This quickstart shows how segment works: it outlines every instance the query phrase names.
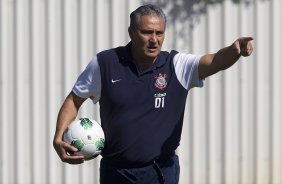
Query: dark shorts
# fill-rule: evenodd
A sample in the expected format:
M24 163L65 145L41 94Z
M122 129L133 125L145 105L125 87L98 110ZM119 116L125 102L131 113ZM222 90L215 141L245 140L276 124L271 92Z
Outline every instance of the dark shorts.
M164 184L162 183L169 184L178 184L179 178L180 169L179 164L179 160L177 155L173 155L165 160L152 162L145 165L141 167L129 167L119 166L112 164L105 159L101 159L100 170L100 183L103 184Z

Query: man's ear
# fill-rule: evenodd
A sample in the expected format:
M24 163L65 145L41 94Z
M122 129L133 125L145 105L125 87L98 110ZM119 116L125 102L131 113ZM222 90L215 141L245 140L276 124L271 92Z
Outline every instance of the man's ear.
M130 36L131 40L133 35L133 30L130 26L128 29L129 38Z

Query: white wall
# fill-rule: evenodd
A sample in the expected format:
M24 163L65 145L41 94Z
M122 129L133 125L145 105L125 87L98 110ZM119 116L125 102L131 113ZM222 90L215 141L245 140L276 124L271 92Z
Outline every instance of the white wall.
M281 18L282 0L245 0L238 4L236 0L227 0L222 3L218 0L213 0L214 4L207 6L195 0L157 1L147 1L155 2L163 6L168 18L166 38L164 50L176 49L183 52L201 54L215 52L219 49L230 44L239 36L254 36L254 54L248 58L242 58L238 63L228 70L206 79L204 88L191 90L187 103L181 145L178 150L182 167L180 183L203 184L217 184L221 183L232 184L282 184L282 84L282 65L280 59L282 36L282 27ZM77 166L68 165L61 162L52 146L52 142L58 110L64 99L69 92L78 75L97 52L113 47L126 44L129 40L127 33L130 12L138 7L143 2L134 0L0 0L0 146L0 183L23 183L27 184L32 183L98 183L99 158ZM98 108L88 101L82 107L80 115L98 119Z

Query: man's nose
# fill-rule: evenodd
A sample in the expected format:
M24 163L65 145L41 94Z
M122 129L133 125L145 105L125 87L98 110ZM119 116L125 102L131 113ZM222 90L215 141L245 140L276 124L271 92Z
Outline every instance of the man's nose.
M152 33L149 41L153 43L156 43L157 41L157 37L155 33Z

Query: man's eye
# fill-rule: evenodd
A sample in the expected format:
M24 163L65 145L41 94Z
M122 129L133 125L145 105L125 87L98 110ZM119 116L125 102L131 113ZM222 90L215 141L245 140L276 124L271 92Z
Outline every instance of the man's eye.
M150 31L141 31L142 34L152 34L154 32Z
M156 35L160 36L164 34L163 32L156 32Z
M147 35L156 34L157 36L161 36L165 33L162 31L156 31L156 32L152 30L141 30L141 32L140 30L141 34Z

